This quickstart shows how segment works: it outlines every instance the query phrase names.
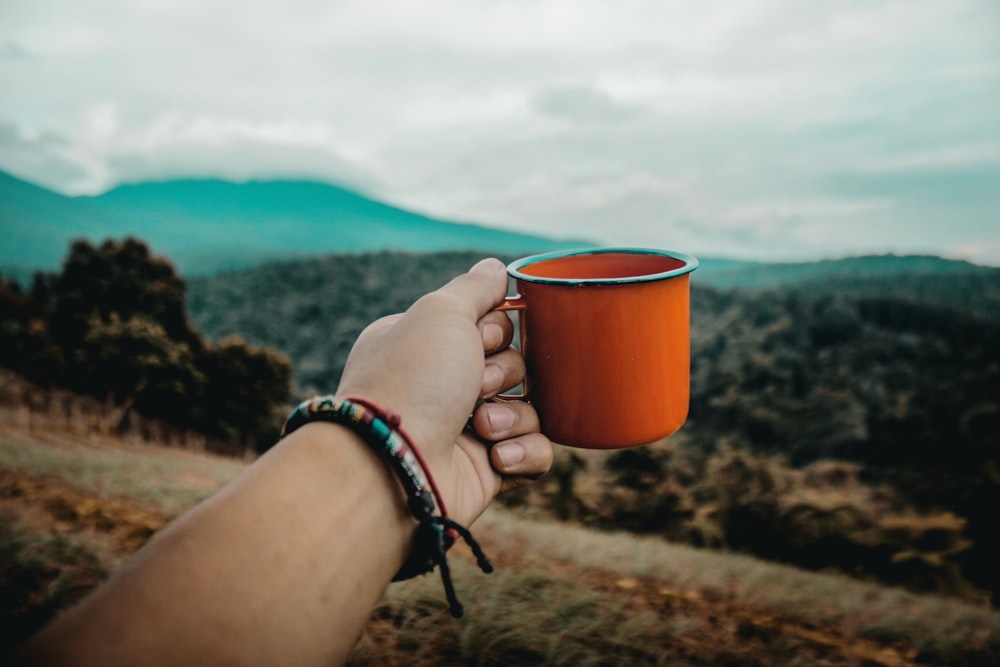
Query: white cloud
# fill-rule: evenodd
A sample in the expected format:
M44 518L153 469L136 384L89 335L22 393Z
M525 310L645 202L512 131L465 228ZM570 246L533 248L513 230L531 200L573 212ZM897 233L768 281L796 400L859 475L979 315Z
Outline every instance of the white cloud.
M0 61L9 60L7 61L27 60L31 60L33 57L31 53L15 40L8 38L0 38Z
M972 240L956 244L944 249L947 256L953 257L988 266L1000 266L1000 241L993 239L987 240Z
M609 94L594 88L582 86L557 86L541 90L534 98L534 104L538 111L553 118L585 123L617 123L631 120L641 113L640 109L622 103Z
M1000 165L1000 140L994 141L987 140L983 143L953 144L938 148L915 150L888 155L859 164L859 169L863 172L880 173L932 169L986 165Z
M155 119L149 126L121 130L103 147L112 182L185 177L217 177L221 175L234 180L275 177L314 178L366 190L373 188L377 183L363 165L363 153L356 150L352 158L345 157L337 138L337 132L328 123L283 119L261 122L201 115L193 117L170 110ZM103 113L94 112L98 118L103 118Z
M0 169L42 185L58 186L80 181L88 178L90 167L78 156L65 138L54 133L20 128L0 120Z

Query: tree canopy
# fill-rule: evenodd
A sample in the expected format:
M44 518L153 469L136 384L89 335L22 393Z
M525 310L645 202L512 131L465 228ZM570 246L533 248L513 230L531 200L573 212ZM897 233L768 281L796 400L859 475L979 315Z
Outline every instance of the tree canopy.
M285 412L291 393L291 364L282 354L232 338L215 345L206 341L189 320L186 309L186 286L167 259L154 256L141 240L127 238L94 245L84 239L74 242L59 274L37 274L30 292L24 292L14 281L0 281L0 363L45 386L63 386L107 400L128 410L196 430L231 443L264 448L274 441L280 421L276 415Z

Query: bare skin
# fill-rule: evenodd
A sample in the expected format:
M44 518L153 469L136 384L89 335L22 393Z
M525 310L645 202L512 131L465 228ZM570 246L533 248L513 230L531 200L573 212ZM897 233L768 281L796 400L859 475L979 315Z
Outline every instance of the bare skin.
M354 432L338 425L314 423L295 431L218 493L172 523L102 587L31 640L24 649L25 663L45 665L328 665L343 663L392 577L405 559L416 524L406 511L399 483ZM539 431L537 415L527 403L476 403L518 384L524 376L524 361L510 346L513 327L505 314L491 310L503 300L507 282L502 263L486 259L445 286L417 301L406 313L377 321L362 333L351 352L337 395L363 397L399 412L404 427L422 451L453 519L470 525L502 490L515 487L547 471L552 461L551 443ZM472 431L464 428L473 412Z

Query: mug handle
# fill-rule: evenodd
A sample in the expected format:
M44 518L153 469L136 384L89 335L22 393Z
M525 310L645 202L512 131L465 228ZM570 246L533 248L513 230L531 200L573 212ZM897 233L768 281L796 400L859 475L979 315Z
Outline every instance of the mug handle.
M506 297L500 305L494 308L494 310L501 311L524 311L528 308L523 297L519 294ZM499 394L490 398L490 401L500 402L523 401L529 400L526 393L518 395L504 394Z
M521 311L526 310L527 306L523 298L519 293L515 295L506 297L504 301L498 306L494 308L494 310L501 311L510 311L514 310Z

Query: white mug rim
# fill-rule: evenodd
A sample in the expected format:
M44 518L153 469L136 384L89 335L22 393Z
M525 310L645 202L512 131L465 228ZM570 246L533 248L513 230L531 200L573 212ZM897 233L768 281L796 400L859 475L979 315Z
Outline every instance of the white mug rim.
M507 267L508 274L517 280L534 283L558 285L602 285L625 284L658 281L677 277L694 271L699 265L699 261L694 257L685 253L668 250L645 248L623 247L613 248L587 248L556 251L524 257L510 263ZM660 256L683 262L682 266L667 271L643 275L608 278L558 278L532 275L524 273L520 269L539 262L568 257L599 254L624 254Z

